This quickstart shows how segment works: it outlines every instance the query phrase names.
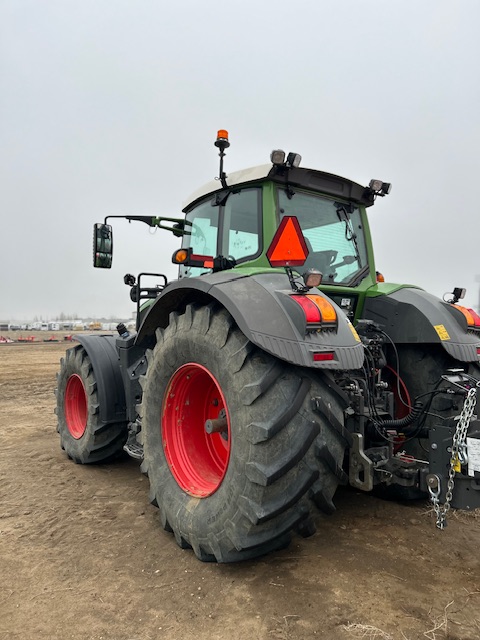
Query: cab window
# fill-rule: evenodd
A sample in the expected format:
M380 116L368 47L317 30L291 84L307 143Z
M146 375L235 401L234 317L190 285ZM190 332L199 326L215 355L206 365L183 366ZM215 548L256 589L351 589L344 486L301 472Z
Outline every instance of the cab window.
M279 190L278 195L280 218L287 215L297 217L303 232L309 251L309 255L302 269L317 268L323 273L323 284L347 284L356 278L360 271L364 270L367 264L367 257L366 248L359 210L348 203L340 203L321 196L299 192L287 195L284 190Z
M245 262L258 256L261 250L261 188L252 188L228 193L224 197L219 204L212 198L199 204L187 213L185 227L187 233L183 236L182 247L187 248L191 247L194 254L213 257L221 256L234 258L239 263ZM181 265L179 277L191 277L211 272L211 269Z
M260 247L260 232L261 226L260 203L261 189L247 189L230 195L227 200L223 212L223 222L224 230L223 247L225 247L225 256L231 256L240 262L251 259L259 253Z

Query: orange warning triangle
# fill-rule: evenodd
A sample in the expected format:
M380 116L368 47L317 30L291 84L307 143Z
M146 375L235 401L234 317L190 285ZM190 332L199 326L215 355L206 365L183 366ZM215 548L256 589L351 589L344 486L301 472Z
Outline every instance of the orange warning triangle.
M283 217L266 254L269 261L272 267L293 266L300 266L304 264L309 253L298 219L294 216Z

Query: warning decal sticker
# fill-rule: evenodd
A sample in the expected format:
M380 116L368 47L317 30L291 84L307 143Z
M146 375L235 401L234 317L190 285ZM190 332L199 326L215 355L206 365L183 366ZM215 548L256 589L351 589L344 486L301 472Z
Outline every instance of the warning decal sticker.
M450 340L450 337L444 325L440 324L441 325L434 325L434 329L435 329L441 341L447 340Z
M467 443L468 461L468 475L473 477L475 472L480 472L480 439L476 438L468 437L466 439Z
M353 325L349 322L349 325L351 330L354 337L357 342L361 342L360 338L356 330Z

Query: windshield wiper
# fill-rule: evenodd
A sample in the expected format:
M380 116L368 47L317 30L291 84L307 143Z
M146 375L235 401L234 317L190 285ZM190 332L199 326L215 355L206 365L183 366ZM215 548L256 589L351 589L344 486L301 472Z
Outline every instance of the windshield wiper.
M347 241L352 242L354 246L355 256L358 263L359 267L361 267L361 259L357 240L357 236L355 232L351 221L350 214L354 212L354 207L352 204L348 205L340 204L336 203L337 211L337 215L340 221L345 222L345 237Z

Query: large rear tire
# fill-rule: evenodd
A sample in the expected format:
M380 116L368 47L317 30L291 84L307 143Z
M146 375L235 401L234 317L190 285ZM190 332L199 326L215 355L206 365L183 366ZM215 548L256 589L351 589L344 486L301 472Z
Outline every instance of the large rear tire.
M171 313L169 327L157 331L157 344L153 352L147 353L149 363L146 376L142 381L143 397L141 408L144 451L143 469L150 479L152 503L159 507L163 527L173 533L179 546L193 549L198 558L205 561L231 562L255 557L288 545L293 530L307 536L315 531L311 515L312 501L328 512L334 510L332 496L344 474L341 468L345 446L340 401L325 379L282 362L254 347L243 334L226 311L215 306L197 307L189 305L183 315Z
M73 461L84 464L106 462L115 458L121 454L127 438L127 422L117 422L105 423L100 420L97 390L97 379L90 360L83 346L79 345L67 350L65 358L61 359L60 370L57 376L57 388L55 392L57 400L57 405L55 411L58 421L57 428L61 441L61 446Z

